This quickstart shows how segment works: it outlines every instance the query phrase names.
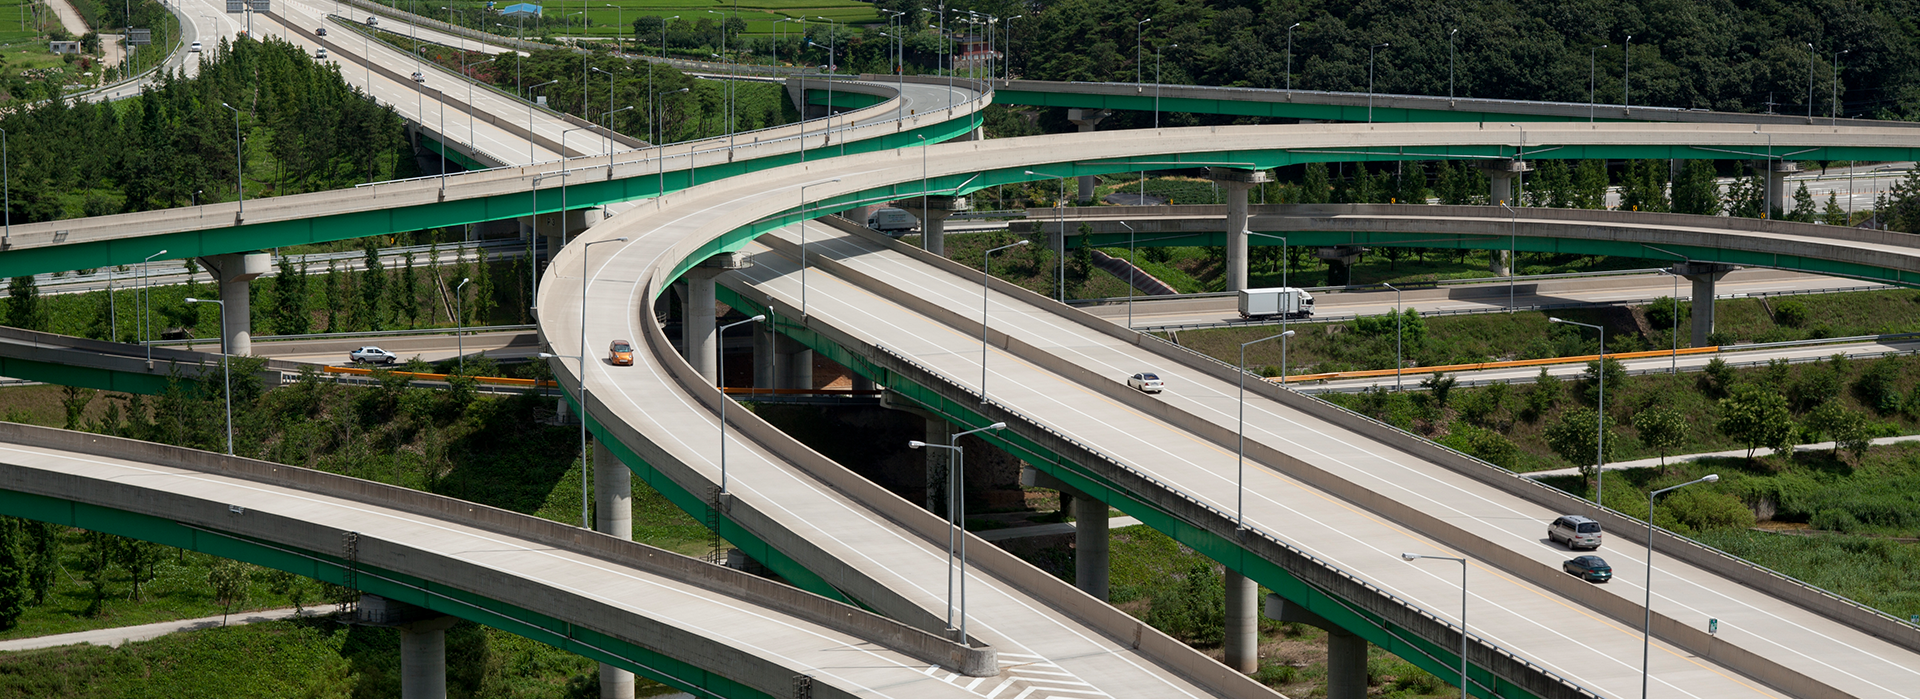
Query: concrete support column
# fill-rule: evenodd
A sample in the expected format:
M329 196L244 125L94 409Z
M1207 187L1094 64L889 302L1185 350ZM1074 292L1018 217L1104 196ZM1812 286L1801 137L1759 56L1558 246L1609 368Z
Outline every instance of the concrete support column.
M219 284L220 299L223 303L225 335L222 340L223 352L234 355L251 355L250 302L250 282L270 269L269 254L259 252L217 255L200 259Z
M399 625L402 668L402 698L446 698L445 630L458 621L450 616Z
M870 379L856 373L852 373L850 382L852 390L859 391L871 391L875 389L875 383Z
M777 333L766 327L755 327L753 339L753 359L754 373L753 386L757 389L774 389L778 380L776 360L776 341Z
M1226 291L1240 291L1248 288L1248 190L1272 179L1266 170L1252 171L1209 167L1209 176L1225 191L1227 219L1226 228Z
M1100 121L1112 114L1110 110L1069 108L1068 113L1068 120L1076 125L1078 131L1083 133L1094 131ZM1077 180L1078 189L1076 201L1083 205L1090 203L1094 199L1096 179L1094 176L1079 176Z
M715 277L725 271L746 267L746 262L736 254L728 253L713 256L685 273L683 279L686 285L686 312L683 324L687 341L685 346L686 360L711 383L717 383L717 351Z
M1344 286L1350 283L1350 269L1366 250L1356 246L1319 247L1314 255L1329 266L1328 286Z
M903 209L921 220L922 244L924 249L934 254L944 256L944 219L954 212L967 210L970 206L968 199L964 197L934 195L893 202L892 206Z
M778 335L775 341L776 353L778 357L777 370L778 380L775 388L786 389L813 390L813 352L807 346L784 335Z
M1358 635L1331 623L1321 616L1290 602L1276 594L1269 594L1265 601L1265 615L1271 619L1283 622L1302 624L1320 628L1328 632L1327 648L1328 698L1366 698L1368 688L1366 667L1367 663L1368 643Z
M925 449L926 503L928 511L945 518L948 510L948 483L952 454L950 450ZM951 423L925 413L925 434L924 441L930 444L951 444Z
M1732 265L1720 263L1684 262L1673 266L1674 273L1685 277L1692 283L1691 310L1691 341L1693 347L1704 347L1710 344L1708 338L1714 332L1715 316L1715 289L1716 281L1734 269Z
M1769 219L1774 216L1773 211L1782 214L1790 210L1792 200L1787 181L1788 176L1801 173L1800 163L1792 161L1757 162L1756 169L1764 171L1766 176L1766 195Z
M1503 250L1490 251L1490 265L1489 270L1492 276L1503 277L1511 274L1512 260L1509 251Z
M1510 159L1482 161L1481 167L1488 173L1490 181L1490 194L1489 205L1498 206L1503 202L1511 206L1519 206L1514 185L1516 177L1522 176L1532 168L1525 161Z
M1073 499L1072 509L1075 520L1075 545L1076 587L1103 602L1109 599L1110 545L1110 527L1107 504L1079 492Z
M1254 581L1228 568L1224 574L1225 594L1225 626L1224 661L1227 666L1243 673L1252 673L1258 670L1258 621L1259 609L1258 586Z
M594 523L596 531L624 540L632 540L631 470L615 457L602 440L595 438L593 450L595 505ZM634 673L605 663L600 665L601 697L628 700L634 697Z

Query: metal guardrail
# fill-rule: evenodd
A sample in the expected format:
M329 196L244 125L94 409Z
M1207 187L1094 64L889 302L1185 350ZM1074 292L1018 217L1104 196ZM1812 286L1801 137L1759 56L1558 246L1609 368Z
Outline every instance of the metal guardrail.
M305 334L297 335L274 335L252 336L254 342L351 339L377 337L395 337L456 334L472 335L479 333L537 330L539 326L532 324L507 325L452 328L438 328ZM216 337L196 339L154 341L150 344L156 346L174 346L217 341Z
M1233 298L1239 293L1228 291L1169 295L1070 299L1065 302L1070 305L1088 305L1148 301L1218 298ZM1665 268L1642 269L1546 274L1517 276L1511 279L1516 282L1530 282L1548 280L1624 276L1660 273ZM1482 285L1508 282L1510 278L1504 277L1466 278L1433 280L1432 284L1437 287ZM1352 292L1369 289L1383 289L1381 284L1351 285L1303 287L1307 292Z

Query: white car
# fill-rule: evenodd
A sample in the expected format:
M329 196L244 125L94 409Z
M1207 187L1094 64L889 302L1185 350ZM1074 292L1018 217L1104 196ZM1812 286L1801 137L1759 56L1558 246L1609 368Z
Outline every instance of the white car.
M412 72L412 78L414 82L419 83L424 83L425 79L423 73L419 71Z
M324 60L329 58L329 53L327 48L321 47L316 50L315 58Z
M202 43L198 41L195 41L190 44L189 51L193 53L198 53L202 52Z
M1160 393L1164 388L1164 381L1154 372L1143 372L1132 375L1127 381L1129 387L1147 393Z
M397 355L374 346L365 346L349 352L349 361L355 363L369 363L393 365L399 360Z

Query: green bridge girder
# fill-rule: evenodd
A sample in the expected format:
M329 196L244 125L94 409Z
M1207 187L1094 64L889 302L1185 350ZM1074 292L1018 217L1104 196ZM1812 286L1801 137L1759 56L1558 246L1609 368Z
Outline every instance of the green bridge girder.
M1742 249L1674 244L1650 245L1625 241L1535 236L1482 235L1325 231L1256 231L1286 236L1291 246L1415 247L1506 251L1510 249L1523 252L1624 257L1672 261L1687 260L1801 271L1920 288L1920 276L1911 271L1802 256L1788 256ZM1138 236L1133 243L1137 247L1202 246L1225 246L1225 236L1222 232L1154 233ZM1087 236L1069 233L1069 246L1086 245L1099 248L1128 248L1130 238L1124 233L1097 233ZM1255 235L1249 244L1255 247L1274 246L1273 238Z
M170 381L167 375L118 371L109 369L16 358L0 357L0 376L58 385L84 387L104 391L146 395L164 394ZM192 381L193 377L182 375L183 380Z
M991 431L974 434L1040 470L1106 502L1160 532L1348 630L1440 678L1460 685L1460 659L1458 649L1434 644L1401 627L1351 605L1306 582L1272 562L1249 553L1245 548L1204 528L1185 521L1151 505L1149 501L1095 475L1082 473L1072 462L1013 431ZM835 341L797 321L778 314L725 285L715 285L718 300L747 314L767 314L771 327L837 363L961 426L981 426L992 422L971 403L951 401L938 392L908 380L839 345ZM1476 665L1470 665L1469 674L1475 687L1499 697L1535 697L1532 693Z
M504 602L473 595L445 584L355 563L355 589L493 627L626 670L699 697L770 697L764 693L725 678L725 669L705 669L610 636ZM168 519L68 500L0 489L0 514L118 535L263 566L338 585L346 585L349 565L339 554L308 551L185 525Z

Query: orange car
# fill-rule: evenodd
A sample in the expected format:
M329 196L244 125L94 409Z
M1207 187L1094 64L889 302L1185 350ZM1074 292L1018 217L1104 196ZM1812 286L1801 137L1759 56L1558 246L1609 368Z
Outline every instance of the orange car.
M630 366L633 364L633 347L627 340L613 340L610 346L609 358L610 364Z

